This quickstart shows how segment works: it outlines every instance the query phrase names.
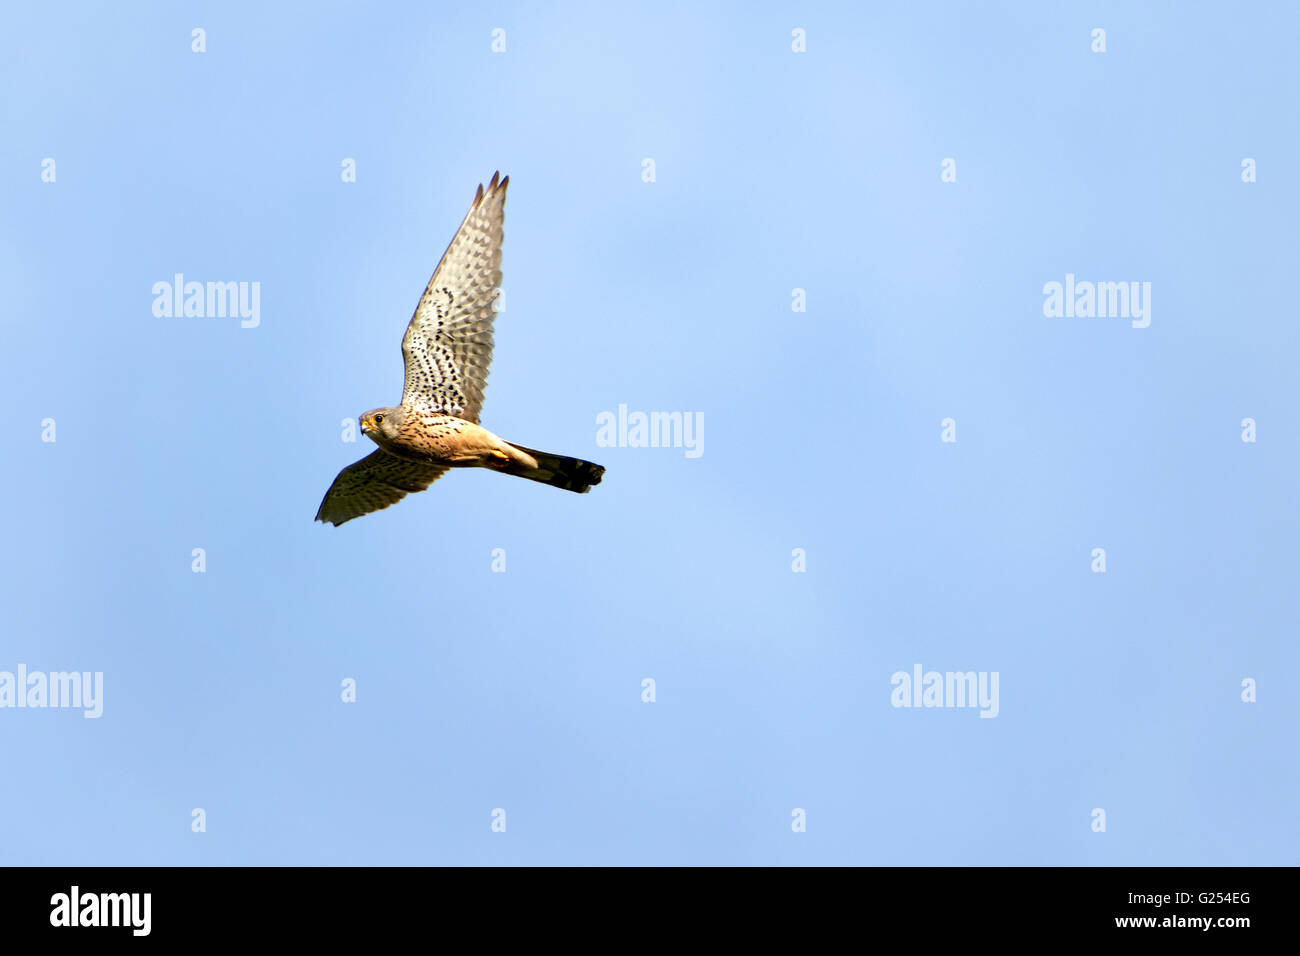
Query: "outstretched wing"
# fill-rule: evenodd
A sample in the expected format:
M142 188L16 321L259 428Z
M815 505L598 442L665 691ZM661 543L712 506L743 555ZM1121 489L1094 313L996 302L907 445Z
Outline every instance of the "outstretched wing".
M332 523L335 527L351 519L391 506L407 494L424 490L448 470L444 467L406 460L380 449L342 470L336 478L323 499L315 520Z
M471 207L433 275L408 326L402 345L405 364L405 379L402 404L478 422L493 349L493 322L501 280L504 204L509 177L499 181L495 173L486 191L480 184Z

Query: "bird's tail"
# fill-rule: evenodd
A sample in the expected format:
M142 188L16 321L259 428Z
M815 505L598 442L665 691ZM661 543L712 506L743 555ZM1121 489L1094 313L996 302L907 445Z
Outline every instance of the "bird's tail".
M535 468L530 462L512 457L509 462L500 467L502 472L578 493L585 493L593 486L599 484L605 471L604 467L584 460L551 454L511 443L512 447L536 462Z

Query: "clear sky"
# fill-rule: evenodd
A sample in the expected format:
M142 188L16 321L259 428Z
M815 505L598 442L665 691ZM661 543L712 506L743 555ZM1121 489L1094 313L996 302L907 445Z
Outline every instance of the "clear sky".
M1299 425L1296 298L1298 15L1291 4L674 4L636 6L601 4L8 4L0 22L0 405L6 416L0 672L102 672L102 716L55 708L0 708L0 864L1293 864L1300 862L1296 746ZM482 421L505 439L606 464L605 482L584 497L482 471L452 473L425 493L337 529L311 521L334 474L372 448L343 441L341 421L400 398L400 339L417 299L476 189L497 169L511 176L504 257L506 299ZM893 674L924 671L998 674L997 717L969 707L893 707ZM702 450L598 445L597 416L619 408L703 416ZM258 282L259 320L154 315L156 282ZM1147 282L1148 328L1123 317L1045 316L1045 285Z

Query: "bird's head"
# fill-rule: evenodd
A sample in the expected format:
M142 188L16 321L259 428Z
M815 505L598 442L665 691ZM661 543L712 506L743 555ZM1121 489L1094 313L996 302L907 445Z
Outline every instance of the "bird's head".
M364 413L360 419L360 426L363 434L382 446L396 439L401 425L404 410L398 406L371 410Z

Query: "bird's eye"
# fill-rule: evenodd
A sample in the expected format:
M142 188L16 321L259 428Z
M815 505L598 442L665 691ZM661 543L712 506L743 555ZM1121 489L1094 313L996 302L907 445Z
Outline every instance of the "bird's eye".
M375 423L378 424L382 423L384 416L382 415L376 415L374 419Z

